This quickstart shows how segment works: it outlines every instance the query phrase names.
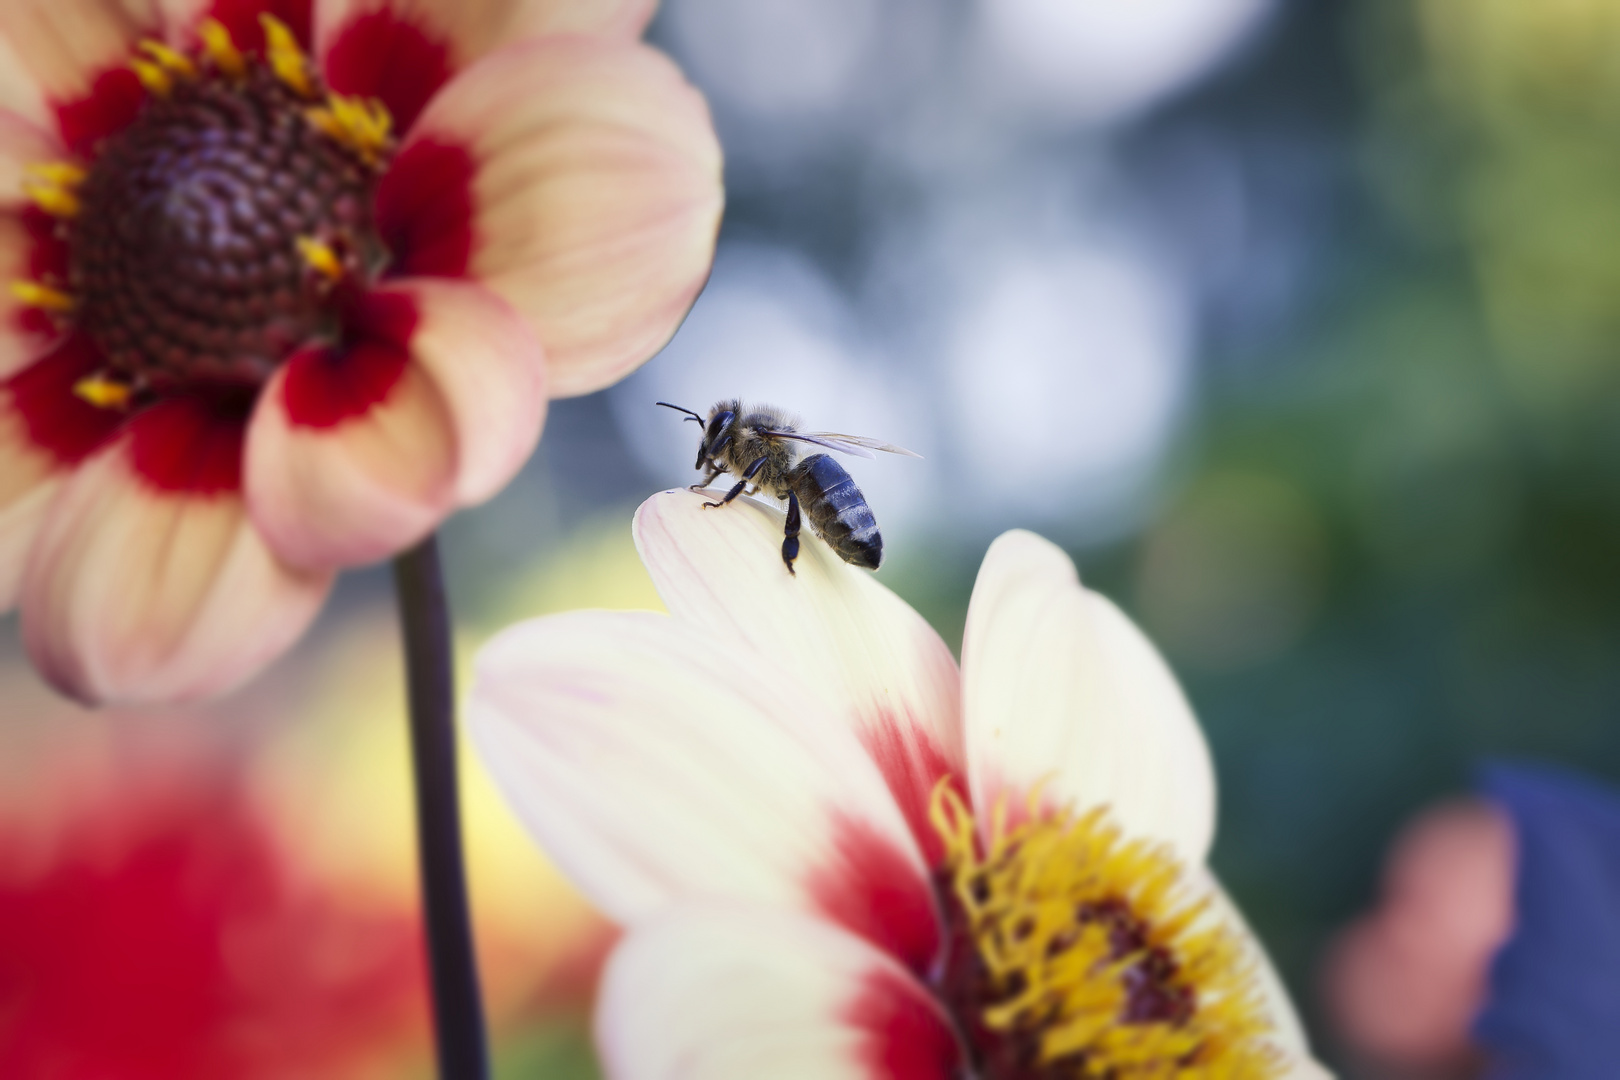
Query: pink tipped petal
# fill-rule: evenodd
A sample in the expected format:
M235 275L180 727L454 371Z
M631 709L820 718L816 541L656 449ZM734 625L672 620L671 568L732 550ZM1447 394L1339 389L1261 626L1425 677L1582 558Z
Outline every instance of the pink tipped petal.
M97 81L109 71L123 65L135 43L143 36L161 36L163 17L158 0L7 0L0 4L0 37L11 49L14 60L39 89L45 101L60 109L92 94ZM13 80L0 76L0 84Z
M928 799L941 775L962 772L958 669L949 649L923 618L865 571L848 565L806 529L792 576L781 560L784 514L745 497L721 508L704 508L708 495L682 490L653 495L637 512L634 529L638 550L671 613L733 644L757 648L815 692L830 716L842 717L874 757L920 842L933 858L938 839L927 818Z
M949 1025L922 986L865 942L813 916L727 905L690 906L674 910L632 931L613 954L605 970L596 1016L597 1041L608 1073L617 1080L754 1080L763 1076L788 1080L950 1080L962 1066Z
M87 703L182 700L220 693L248 677L288 647L311 622L330 584L330 575L303 575L279 563L250 524L239 496L230 492L201 493L161 489L141 471L136 437L108 447L81 466L60 488L35 542L25 576L21 601L24 638L37 668L59 690Z
M1214 829L1214 776L1204 737L1172 674L1142 633L1110 601L1082 587L1071 560L1056 546L1028 532L1013 531L997 539L986 554L972 595L963 642L963 707L969 774L975 805L988 807L1008 788L1016 801L1037 782L1054 802L1072 802L1082 809L1108 803L1127 834L1168 841L1189 864L1204 861Z
M819 911L917 967L928 964L938 941L925 867L879 775L856 741L815 709L816 698L761 656L667 616L650 613L577 612L516 625L495 638L479 655L468 717L486 764L541 845L600 908L619 921L635 920L682 898L735 898Z
M23 421L6 404L0 404L0 612L8 611L15 603L27 557L61 474L53 457L30 442Z
M330 88L340 93L377 98L388 107L398 131L408 131L434 93L456 72L504 45L541 34L588 33L629 40L638 37L655 8L654 0L327 0L316 9L316 51Z
M292 357L266 385L248 435L247 492L255 520L282 557L301 566L355 565L389 556L427 534L454 508L487 499L513 476L538 441L546 403L543 353L526 322L490 291L468 282L405 280L369 294L354 326L358 341L344 349L308 350Z
M66 152L51 132L23 115L0 104L0 212L22 209L30 204L24 185L29 176L28 167L61 159ZM4 269L8 281L19 275L8 265ZM0 103L5 90L0 86ZM6 258L6 253L0 252L0 259Z
M496 294L474 283L429 279L408 279L393 283L385 292L410 297L420 317L409 343L412 358L441 393L456 440L455 500L459 506L473 505L492 496L509 482L538 444L548 402L544 353L529 324Z
M413 186L446 182L441 168L419 178L404 166L421 159L416 144L464 153L473 165L464 192L437 194L432 202L443 207L454 194L471 217L438 221L436 234L465 234L463 266L439 256L428 271L414 265L410 251L404 257L405 272L467 273L489 284L536 324L547 351L553 397L581 394L611 384L651 356L672 334L707 278L722 204L719 149L704 101L667 58L643 45L597 37L555 36L517 44L489 56L454 79L432 102L401 149L400 166ZM403 227L389 210L391 200L413 205L424 201L407 192L390 195L379 194L379 222L386 237Z

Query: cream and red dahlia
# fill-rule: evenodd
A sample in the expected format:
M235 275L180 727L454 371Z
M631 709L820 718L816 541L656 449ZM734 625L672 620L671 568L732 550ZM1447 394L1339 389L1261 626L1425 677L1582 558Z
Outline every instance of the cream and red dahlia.
M1142 634L1107 600L1083 588L1063 552L1029 533L1011 532L991 545L973 592L960 669L939 636L892 592L812 543L791 578L779 566L780 513L749 501L705 513L698 494L656 495L636 515L637 546L671 614L578 612L510 628L480 655L471 722L487 763L538 840L596 903L629 929L608 967L598 1008L598 1038L608 1073L619 1080L728 1080L755 1077L1035 1080L1322 1077L1265 954L1204 865L1214 826L1214 780L1202 734L1171 674Z
M421 539L449 512L493 495L523 463L539 436L547 400L607 386L652 354L673 331L706 277L720 208L719 153L703 101L664 57L636 41L654 6L645 0L8 0L0 6L0 611L20 602L25 639L36 665L59 688L84 700L184 698L226 689L283 649L311 620L338 568L384 558Z

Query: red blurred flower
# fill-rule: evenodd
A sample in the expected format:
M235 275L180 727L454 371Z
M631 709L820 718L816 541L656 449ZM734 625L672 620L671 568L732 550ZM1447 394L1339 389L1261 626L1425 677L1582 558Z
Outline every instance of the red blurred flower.
M366 1064L394 1059L427 1024L418 927L406 912L385 915L358 910L293 882L259 815L221 777L203 782L171 778L84 804L48 836L14 825L0 826L0 1076L57 1080L167 1080L353 1076Z

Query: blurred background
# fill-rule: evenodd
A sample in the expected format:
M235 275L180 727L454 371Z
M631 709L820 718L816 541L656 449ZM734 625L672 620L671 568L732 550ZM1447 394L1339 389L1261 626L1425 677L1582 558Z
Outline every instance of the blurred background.
M502 496L449 524L444 539L467 647L510 619L576 606L655 606L628 537L630 511L651 490L691 481L694 434L659 399L701 410L730 395L787 405L814 427L879 436L926 456L852 463L886 534L884 580L958 645L972 579L987 542L1006 527L1031 527L1069 546L1088 580L1140 619L1181 676L1214 747L1223 795L1215 865L1278 961L1325 1057L1348 1078L1468 1076L1461 1046L1408 1054L1336 1024L1318 988L1334 933L1377 900L1382 858L1404 820L1466 787L1482 756L1513 755L1620 773L1620 198L1620 0L667 0L651 33L709 96L727 154L728 207L711 284L668 349L613 390L555 405L537 458ZM4 623L0 705L0 1073L57 1077L426 1076L428 1057L414 902L399 664L387 573L350 574L313 637L252 687L204 710L92 716L52 698L19 660L14 621ZM584 1024L594 969L612 934L535 856L472 767L473 890L504 1078L594 1076ZM5 995L45 973L50 984L21 1025Z

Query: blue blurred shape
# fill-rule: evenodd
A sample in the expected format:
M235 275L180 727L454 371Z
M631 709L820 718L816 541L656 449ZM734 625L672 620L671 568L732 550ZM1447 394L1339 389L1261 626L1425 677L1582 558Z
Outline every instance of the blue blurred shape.
M1511 815L1517 840L1516 928L1492 964L1487 1004L1475 1024L1474 1036L1490 1057L1489 1080L1611 1080L1620 1074L1620 793L1572 772L1548 767L1496 764L1482 770L1482 791Z

